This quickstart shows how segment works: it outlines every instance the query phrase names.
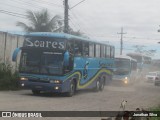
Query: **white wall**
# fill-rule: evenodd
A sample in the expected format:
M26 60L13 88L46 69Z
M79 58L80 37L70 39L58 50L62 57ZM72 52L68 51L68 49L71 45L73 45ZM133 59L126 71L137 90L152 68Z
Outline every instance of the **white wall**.
M14 69L16 69L19 63L19 59L17 59L17 62L12 62L12 55L15 49L15 48L20 47L22 47L24 39L22 36L20 36L4 32L0 32L0 62L8 63L12 65Z

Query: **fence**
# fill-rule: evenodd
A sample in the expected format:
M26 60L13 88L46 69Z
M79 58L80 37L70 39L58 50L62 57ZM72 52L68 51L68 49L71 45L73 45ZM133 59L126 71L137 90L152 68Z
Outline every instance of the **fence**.
M12 62L12 58L13 50L14 52L15 48L20 47L23 45L24 38L22 36L16 35L10 33L4 32L0 32L0 62L7 63L11 64L12 65L14 70L16 70L18 68L19 60L19 58L16 62Z

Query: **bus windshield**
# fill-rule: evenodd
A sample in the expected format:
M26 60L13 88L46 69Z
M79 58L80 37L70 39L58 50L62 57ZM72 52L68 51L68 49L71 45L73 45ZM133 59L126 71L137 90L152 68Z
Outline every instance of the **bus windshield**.
M63 72L63 53L61 52L55 52L35 50L23 50L22 52L20 68L20 72L29 73L38 74L55 75L55 74L57 75L61 75Z
M114 74L119 75L124 75L129 74L130 70L130 60L126 59L115 59L115 65L116 69L114 73Z

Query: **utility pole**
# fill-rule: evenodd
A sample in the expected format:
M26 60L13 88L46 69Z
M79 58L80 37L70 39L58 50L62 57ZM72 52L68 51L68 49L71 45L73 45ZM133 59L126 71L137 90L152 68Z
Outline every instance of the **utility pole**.
M63 1L64 5L64 33L69 33L69 17L68 19L69 15L68 11L72 9L78 5L85 1L86 0L83 0L73 6L74 7L69 8L68 1L69 0L65 0Z
M158 32L160 32L160 29L158 29ZM160 28L160 25L159 26Z
M120 45L120 55L122 55L123 47L123 34L127 34L128 33L123 33L123 26L121 29L121 32L116 34L121 34Z
M68 33L69 32L69 28L68 15L69 6L68 5L68 0L64 0L64 33Z

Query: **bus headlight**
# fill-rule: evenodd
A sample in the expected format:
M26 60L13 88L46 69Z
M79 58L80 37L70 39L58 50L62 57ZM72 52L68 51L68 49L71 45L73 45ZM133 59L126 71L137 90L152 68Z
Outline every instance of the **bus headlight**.
M127 84L128 82L128 80L125 80L124 83Z
M128 77L125 77L124 82L126 84L128 84Z
M59 84L61 84L63 82L59 80L50 80L50 83Z
M24 80L28 80L28 78L24 77L19 77L21 78L19 79L23 81Z

